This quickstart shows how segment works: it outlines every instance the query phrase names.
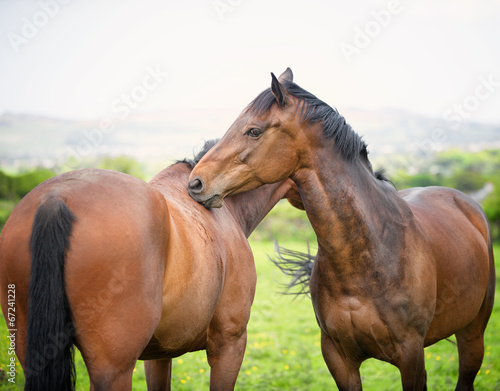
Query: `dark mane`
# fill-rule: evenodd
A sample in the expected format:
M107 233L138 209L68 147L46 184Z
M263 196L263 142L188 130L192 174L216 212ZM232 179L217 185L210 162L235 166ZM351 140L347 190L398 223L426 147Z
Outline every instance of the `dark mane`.
M382 181L390 183L395 189L396 187L394 184L388 177L385 173L385 169L378 169L374 174L376 178Z
M352 130L351 126L346 122L343 116L338 113L338 111L299 86L292 82L286 81L281 83L288 93L304 102L301 114L302 120L314 123L322 123L325 137L334 139L336 149L346 160L350 161L361 156L363 158L368 155L367 146L358 134ZM276 101L274 96L269 88L261 93L248 107L249 112L256 115L261 115L269 112L272 106Z
M177 161L173 164L182 163L188 164L192 170L195 166L203 157L219 140L220 139L214 139L206 141L201 150L195 155L193 159L190 159L186 158L182 160Z

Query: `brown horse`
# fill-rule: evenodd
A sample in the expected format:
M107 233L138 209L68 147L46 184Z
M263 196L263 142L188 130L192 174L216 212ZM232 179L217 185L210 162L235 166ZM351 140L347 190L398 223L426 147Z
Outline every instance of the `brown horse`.
M288 180L228 199L226 207L220 210L208 210L190 198L186 189L194 161L183 161L164 170L148 183L124 174L106 170L88 169L66 173L46 181L31 192L16 206L0 237L0 274L2 311L8 322L8 287L15 290L15 323L8 328L14 329L16 354L25 372L27 390L68 390L74 387L73 343L80 350L88 370L92 390L131 390L133 368L138 359L145 360L146 377L149 390L170 390L171 359L191 351L206 349L208 362L211 368L210 389L233 390L242 361L246 344L246 328L254 295L256 275L252 253L246 239L271 208L283 197L298 195L293 182Z
M379 174L373 173L365 144L338 112L294 83L291 70L287 69L277 80L273 74L271 88L263 92L242 112L217 146L204 157L190 174L189 191L194 199L214 207L221 206L225 196L252 189L290 177L297 185L303 205L317 236L318 252L312 271L310 287L313 304L322 335L322 354L340 390L362 390L359 367L364 360L372 357L391 363L399 368L404 390L422 390L427 387L424 365L424 347L455 334L459 353L459 375L457 390L471 390L483 358L483 335L493 307L495 283L494 263L488 222L481 208L465 194L455 190L441 187L415 188L398 192Z

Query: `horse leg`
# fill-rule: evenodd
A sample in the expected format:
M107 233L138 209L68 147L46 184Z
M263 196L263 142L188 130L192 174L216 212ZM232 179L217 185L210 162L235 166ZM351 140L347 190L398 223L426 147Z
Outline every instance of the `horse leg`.
M456 388L456 391L474 390L473 383L478 372L482 364L484 355L484 333L493 308L496 278L495 275L492 250L490 246L490 270L489 281L484 301L478 313L469 325L455 334L457 342L459 357L459 376Z
M485 300L476 318L467 326L455 334L457 341L459 357L459 376L456 388L457 391L474 390L473 383L478 372L482 364L484 355L484 332L491 313L492 302Z
M339 391L361 391L362 389L361 378L359 370L361 363L355 362L350 362L344 357L340 355L332 340L325 332L321 331L321 346L323 357L327 366L339 389Z
M115 391L132 390L132 380L134 365L130 366L125 370L120 366L113 366L109 364L101 363L94 361L92 366L87 365L88 373L89 371L90 386L91 391Z
M414 339L410 339L401 346L400 355L400 359L396 361L395 365L397 366L400 372L402 381L403 391L423 391L427 390L426 382L425 359L423 344L423 338L419 336Z
M246 329L242 332L234 333L218 333L210 335L207 345L207 360L211 368L210 381L210 390L233 390L241 367L245 351L247 339L247 334Z
M171 387L172 359L162 359L160 360L150 360L144 361L144 366L145 370L146 380L148 391L170 391Z
M456 333L459 356L459 376L456 388L456 391L474 390L473 383L483 361L484 349L483 332L473 333L468 330L464 329Z

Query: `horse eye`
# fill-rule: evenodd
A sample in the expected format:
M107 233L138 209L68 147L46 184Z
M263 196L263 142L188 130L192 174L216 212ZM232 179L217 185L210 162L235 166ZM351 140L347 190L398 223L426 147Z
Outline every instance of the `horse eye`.
M263 131L257 128L251 128L245 133L248 135L255 138L261 135Z

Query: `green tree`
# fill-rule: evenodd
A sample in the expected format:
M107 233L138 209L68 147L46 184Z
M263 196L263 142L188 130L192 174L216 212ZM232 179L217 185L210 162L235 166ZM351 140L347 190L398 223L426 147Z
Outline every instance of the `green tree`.
M54 172L48 169L42 169L37 169L27 173L12 177L11 183L12 191L19 199L23 197L31 191L35 187L46 180L56 175Z
M126 156L119 156L117 157L104 157L101 161L98 166L99 168L112 170L122 172L144 180L145 174L141 164L137 162L134 158Z
M397 189L401 189L415 187L421 187L442 185L442 181L440 176L434 175L427 173L423 172L413 175L408 175L403 173L399 173L399 175L393 179L393 183L394 183Z
M466 193L476 191L482 188L486 182L486 181L481 172L470 170L459 170L454 173L451 177L446 179L444 184L448 187L451 187L462 191Z
M56 175L53 171L46 169L36 169L32 171L18 175L8 175L0 170L0 231L13 209L19 200L31 191L35 186Z
M497 177L492 180L494 186L494 190L487 196L482 205L483 208L489 220L492 231L492 236L495 241L500 241L500 178Z

